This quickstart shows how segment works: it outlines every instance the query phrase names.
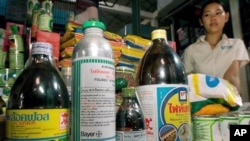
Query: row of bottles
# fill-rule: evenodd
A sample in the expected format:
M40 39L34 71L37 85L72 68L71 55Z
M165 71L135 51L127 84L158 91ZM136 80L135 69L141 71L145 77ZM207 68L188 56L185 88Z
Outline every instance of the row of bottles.
M182 107L189 108L189 98L187 92L187 86L185 70L178 56L168 45L166 41L166 31L160 29L152 31L152 37L153 43L144 56L142 60L138 75L137 87L128 87L122 89L123 102L116 113L115 106L115 69L112 49L109 43L103 37L103 33L105 26L102 22L96 21L88 21L83 24L84 38L76 44L73 54L72 69L72 82L71 86L64 81L58 70L53 63L52 50L51 44L42 42L36 42L32 44L31 56L25 66L22 72L16 80L12 88L6 110L6 136L7 140L20 140L24 139L39 140L70 140L74 141L89 140L123 141L130 140L145 141L174 139L175 140L180 140L184 139L178 131L183 127L190 127L190 114L189 110L178 111L175 107ZM167 136L169 132L175 133L175 136ZM71 93L71 102L70 102L69 94ZM188 141L191 135L187 136Z

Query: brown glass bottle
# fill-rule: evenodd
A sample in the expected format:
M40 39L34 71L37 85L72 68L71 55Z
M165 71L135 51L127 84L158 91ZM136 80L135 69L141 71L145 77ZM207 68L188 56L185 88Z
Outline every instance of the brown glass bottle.
M191 120L190 106L187 81L187 78L184 66L180 58L168 44L166 36L166 31L162 29L157 29L152 32L152 44L143 57L140 66L138 74L138 81L136 89L141 102L146 124L147 136L147 141L155 141L168 140L171 138L174 140L191 140L190 130ZM184 127L187 127L183 136L183 133ZM170 130L172 135L174 135L170 137Z
M152 45L146 52L144 56L141 61L141 65L138 74L138 85L160 84L164 83L167 84L186 84L187 82L185 70L180 58L168 44L166 38L166 32L161 33L155 33L158 34L164 34L165 33L165 36L160 36L161 37L156 36L152 37Z
M48 43L42 42L36 42L32 44L32 48L31 53L32 57L30 57L25 67L21 73L17 78L13 86L12 86L6 111L6 127L7 125L6 132L7 139L14 139L19 140L26 139L46 141L49 140L55 140L59 139L68 140L68 134L69 130L68 126L69 120L69 97L67 89L65 84L59 72L55 66L53 62L52 51L52 45ZM22 124L25 126L18 126Z
M123 88L122 90L122 94L123 100L117 112L116 117L116 141L136 140L137 141L145 141L146 139L146 132L145 127L144 116L140 105L136 95L136 91L134 87L129 87L127 88Z

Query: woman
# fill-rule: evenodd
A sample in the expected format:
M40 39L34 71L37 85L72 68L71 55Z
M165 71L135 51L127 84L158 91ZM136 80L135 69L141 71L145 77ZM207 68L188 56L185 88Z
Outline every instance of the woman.
M223 78L227 80L237 88L240 94L240 68L246 65L249 61L249 56L243 41L239 39L228 38L225 33L223 33L224 26L228 22L229 18L229 12L225 8L222 2L218 0L210 0L205 4L201 10L200 23L204 27L205 31L205 35L200 36L195 43L192 44L187 47L184 52L184 65L187 73L200 73L218 77Z

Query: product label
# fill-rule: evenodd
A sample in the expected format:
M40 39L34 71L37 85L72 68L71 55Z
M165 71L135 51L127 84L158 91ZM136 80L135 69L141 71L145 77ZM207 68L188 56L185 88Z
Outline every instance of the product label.
M73 76L72 101L73 107L77 112L73 112L73 116L72 120L73 124L73 140L82 141L99 140L101 141L106 140L115 140L115 73L114 62L112 59L101 57L84 57L73 61Z
M149 85L141 86L137 87L138 95L141 101L142 108L144 115L146 124L147 138L148 141L167 140L171 138L171 140L179 141L186 140L191 140L191 117L189 97L188 92L187 85L174 85L168 84L170 85Z
M146 130L143 130L139 131L116 131L116 141L145 141L146 139Z
M38 29L51 32L53 27L52 28L53 24L52 16L51 16L46 13L45 14L41 14L39 17L38 24Z
M230 125L239 125L239 121L237 116L231 116L233 117L227 116L220 116L220 129L224 129L220 131L222 132L221 133L222 141L230 141L230 127L229 129Z
M9 53L9 67L12 69L22 69L24 66L24 54L22 53Z
M63 140L67 140L68 136L69 129L68 125L69 121L69 110L67 109L30 109L10 110L8 109L6 112L6 124L7 126L6 131L6 135L8 140L34 140L45 141L52 140L56 141Z
M220 125L219 118L210 116L207 117L203 116L198 116L193 118L192 126L193 140L194 141L223 141L221 137L220 130Z

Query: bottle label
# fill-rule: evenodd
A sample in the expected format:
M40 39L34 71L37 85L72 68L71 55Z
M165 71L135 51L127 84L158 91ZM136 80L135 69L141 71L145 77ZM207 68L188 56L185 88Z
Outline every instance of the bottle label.
M69 126L68 128L69 118L69 110L67 109L27 109L13 110L7 109L6 112L6 134L7 140L38 140L43 141L52 140L56 141L63 140L63 139L67 140L69 132Z
M32 55L38 54L51 55L52 53L52 48L51 44L43 42L35 42L37 43L33 43L32 46Z
M104 140L115 140L115 75L114 60L109 58L101 57L83 57L73 61L73 73L72 102L74 111L72 120L74 126L72 130L74 130L73 134L73 139L78 141L86 139L89 141L92 140L98 141L97 140L103 141Z
M47 13L43 13L45 14L41 14L39 17L38 22L38 29L41 30L52 32L53 25L53 21L52 16L51 16Z
M146 141L146 130L142 130L140 131L116 131L116 141Z
M144 115L147 135L147 140L165 140L168 138L173 137L173 140L191 140L191 113L189 97L188 92L188 85L168 84L162 84L160 85L149 85L139 86L136 88L141 104Z

